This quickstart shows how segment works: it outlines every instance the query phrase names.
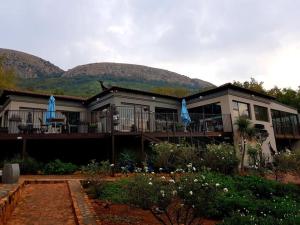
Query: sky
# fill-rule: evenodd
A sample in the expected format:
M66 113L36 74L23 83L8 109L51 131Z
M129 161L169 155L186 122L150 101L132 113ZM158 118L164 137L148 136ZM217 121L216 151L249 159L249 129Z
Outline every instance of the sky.
M23 51L43 58L66 70L79 65L97 62L114 62L138 64L167 69L194 78L198 78L219 85L229 82L249 80L251 76L259 81L263 81L266 88L271 88L275 85L282 88L287 87L297 88L300 84L300 0L294 0L120 0L0 0L0 47Z

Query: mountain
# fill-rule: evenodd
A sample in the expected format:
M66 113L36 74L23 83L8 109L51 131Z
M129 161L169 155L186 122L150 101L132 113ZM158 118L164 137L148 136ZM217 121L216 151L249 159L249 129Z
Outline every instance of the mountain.
M43 76L44 77L56 75L61 75L64 71L58 67L47 61L40 58L23 52L7 49L0 48L0 58L3 58L3 63L5 67L9 67L14 69L16 73L19 77L28 78L35 78Z
M140 65L106 62L81 65L65 71L50 62L38 57L26 53L13 50L5 49L0 49L0 58L5 67L9 67L14 69L18 77L18 86L25 89L50 92L57 92L60 94L64 94L82 96L89 96L98 93L100 90L98 80L103 80L106 84L150 91L156 88L168 88L179 89L186 88L188 92L192 92L214 87L211 83L198 79L192 79L187 76L181 75L177 73L166 70L150 67Z
M63 77L88 76L106 77L127 79L149 81L149 82L158 81L162 82L180 84L180 85L195 88L205 88L213 85L212 84L202 80L198 79L192 79L186 76L177 73L162 69L139 65L132 64L116 63L105 62L101 63L96 63L81 65L67 71L63 75Z

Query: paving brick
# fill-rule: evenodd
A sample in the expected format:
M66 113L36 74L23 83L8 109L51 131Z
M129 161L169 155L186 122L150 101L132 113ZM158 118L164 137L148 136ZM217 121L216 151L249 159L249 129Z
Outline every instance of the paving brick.
M61 183L53 183L33 184L29 184L25 185L21 198L17 206L8 221L7 225L71 225L75 225L77 224L75 216L73 210L72 202L66 181Z

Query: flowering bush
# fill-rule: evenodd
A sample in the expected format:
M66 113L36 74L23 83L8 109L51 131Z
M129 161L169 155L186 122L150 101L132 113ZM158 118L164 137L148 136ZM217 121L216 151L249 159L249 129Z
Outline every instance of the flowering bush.
M197 174L188 174L180 177L178 181L164 177L141 175L136 176L128 186L128 202L134 205L145 209L149 209L156 218L163 224L190 224L194 221L199 220L201 216L205 216L215 209L212 207L215 205L216 197L220 194L229 192L228 188L224 188L218 183L212 183L206 180L204 175Z
M274 171L276 176L276 180L278 179L279 173L291 172L300 173L300 150L297 150L293 152L292 152L288 150L284 152L279 152L275 154L274 159L274 164L273 162L274 167Z
M207 150L204 155L203 160L204 158L203 162L205 166L210 168L215 171L221 172L226 174L230 174L234 172L237 168L239 162L237 157L236 154L234 146L224 143L222 144L217 145L215 144L211 144L207 145Z
M197 164L200 159L199 152L197 149L189 145L185 144L174 144L167 142L163 142L158 144L153 145L153 150L155 157L154 161L154 165L156 168L160 168L165 171L173 171L176 169L181 169L185 168L188 163Z

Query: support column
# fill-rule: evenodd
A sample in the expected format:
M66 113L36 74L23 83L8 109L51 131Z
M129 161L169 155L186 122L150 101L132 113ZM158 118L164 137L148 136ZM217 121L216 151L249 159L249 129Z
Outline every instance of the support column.
M27 141L24 137L22 140L22 159L24 159L25 158L27 154L26 149Z

